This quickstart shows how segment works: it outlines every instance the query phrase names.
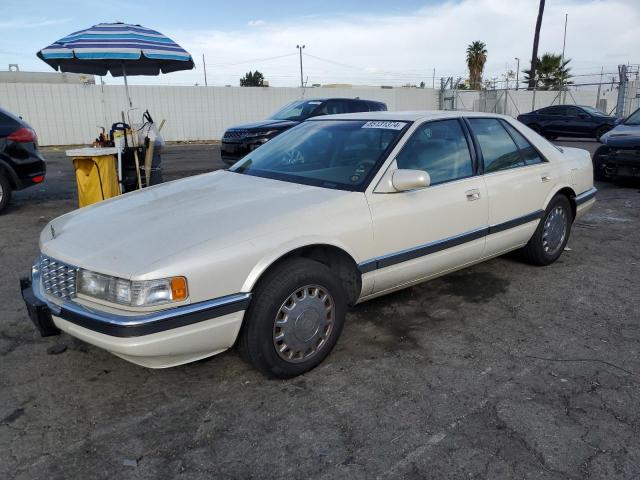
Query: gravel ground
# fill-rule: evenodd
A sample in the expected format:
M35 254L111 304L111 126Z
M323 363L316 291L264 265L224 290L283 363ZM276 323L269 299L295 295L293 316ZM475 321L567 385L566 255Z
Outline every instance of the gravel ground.
M48 221L76 206L72 169L61 151L48 149L49 175L45 185L18 193L10 210L0 218L0 375L0 478L221 478L339 478L640 479L640 291L638 278L640 259L640 197L637 186L600 184L597 206L574 227L567 250L558 262L544 269L526 265L513 256L502 257L431 282L362 304L348 314L345 330L333 354L316 370L290 381L268 381L245 364L233 350L207 360L167 370L150 370L134 365L66 335L41 339L27 318L18 289L18 278L26 273L37 252L38 233ZM169 146L164 157L165 179L177 178L222 167L216 145ZM595 142L560 142L594 150Z

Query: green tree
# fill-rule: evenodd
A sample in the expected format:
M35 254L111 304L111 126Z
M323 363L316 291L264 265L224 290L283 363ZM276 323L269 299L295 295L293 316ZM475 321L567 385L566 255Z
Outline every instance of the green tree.
M535 84L536 88L542 90L554 90L558 89L563 85L567 85L572 84L570 70L567 66L572 59L566 59L562 62L562 56L550 53L546 53L536 61L537 68L532 78L531 69L527 70L523 70L525 80L532 88Z
M250 72L246 73L244 77L240 79L240 87L260 87L264 86L264 77L262 73L256 70L255 72Z
M469 77L470 89L477 90L481 88L482 80L482 75L487 58L487 52L485 43L480 41L473 41L467 48L466 52L467 56L466 58L469 71Z

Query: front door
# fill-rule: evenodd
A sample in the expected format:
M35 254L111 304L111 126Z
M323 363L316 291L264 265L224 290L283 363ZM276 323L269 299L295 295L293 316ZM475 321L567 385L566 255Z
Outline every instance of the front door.
M374 230L375 257L361 265L367 271L375 270L374 294L414 283L478 260L483 253L488 216L487 190L481 176L477 175L470 140L460 119L427 121L417 128L402 149L391 168L422 170L430 174L431 186L406 192L384 193L372 193L368 195Z

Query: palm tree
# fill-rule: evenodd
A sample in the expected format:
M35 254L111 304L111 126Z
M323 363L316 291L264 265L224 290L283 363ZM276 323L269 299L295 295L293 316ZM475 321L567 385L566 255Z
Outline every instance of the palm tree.
M529 89L533 89L536 76L537 63L538 57L538 51L539 39L543 15L545 4L545 0L540 0L539 9L535 30L531 62L531 77L529 80Z
M573 83L569 80L571 76L570 70L567 66L571 59L562 60L562 56L550 53L546 53L540 58L536 59L537 71L532 75L531 69L522 71L525 75L525 81L529 84L531 88L535 87L542 90L549 90L558 89L565 85Z
M487 58L487 52L485 43L478 41L474 41L468 46L466 51L467 55L467 64L469 71L469 77L470 89L475 90L479 90L481 87L482 79L482 75Z

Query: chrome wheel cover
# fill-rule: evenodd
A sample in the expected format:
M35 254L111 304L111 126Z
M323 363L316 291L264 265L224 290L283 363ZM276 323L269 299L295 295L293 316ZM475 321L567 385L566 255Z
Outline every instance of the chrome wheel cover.
M562 206L557 206L549 212L544 221L544 224L542 236L542 245L544 252L548 255L554 255L561 247L567 234L567 218L565 210Z
M4 194L4 190L3 189L2 184L0 184L0 202L2 202Z
M308 360L322 350L333 330L335 322L335 303L331 295L325 288L318 285L308 285L298 289L286 298L278 310L274 323L273 332L273 344L280 358L291 363L298 363Z

